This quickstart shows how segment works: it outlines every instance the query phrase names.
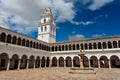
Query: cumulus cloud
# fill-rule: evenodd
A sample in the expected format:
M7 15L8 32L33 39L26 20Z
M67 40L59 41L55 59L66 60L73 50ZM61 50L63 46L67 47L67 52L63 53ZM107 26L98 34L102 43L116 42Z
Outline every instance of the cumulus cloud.
M93 0L90 6L88 7L89 9L94 11L95 10L99 9L104 6L108 4L109 3L113 2L115 0Z
M37 23L39 19L40 21L40 16L41 16L43 12L46 7L51 7L53 11L53 13L57 22L71 21L75 16L76 13L75 12L73 9L74 7L73 2L68 2L64 0L30 0L32 1L28 0L0 0L0 26L16 31L20 33L28 34L34 31L37 31Z
M93 34L92 37L94 38L98 38L106 36L106 34L104 33L100 34Z
M80 34L75 34L77 35L71 35L67 38L70 40L80 40L85 38L84 35Z

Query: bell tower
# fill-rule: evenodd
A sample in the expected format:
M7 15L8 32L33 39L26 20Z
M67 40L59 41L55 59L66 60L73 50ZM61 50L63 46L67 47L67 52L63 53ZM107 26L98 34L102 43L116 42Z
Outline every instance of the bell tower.
M41 17L40 22L38 24L38 40L40 40L50 43L56 42L56 26L54 21L54 17L53 16L50 8L46 8L42 16Z

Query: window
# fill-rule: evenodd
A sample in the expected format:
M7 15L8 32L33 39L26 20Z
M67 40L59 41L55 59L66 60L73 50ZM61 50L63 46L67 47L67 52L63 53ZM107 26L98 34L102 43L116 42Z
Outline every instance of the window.
M47 31L47 27L45 25L45 31Z
M44 23L46 23L46 19L44 19Z
M43 27L41 27L41 32L43 32Z

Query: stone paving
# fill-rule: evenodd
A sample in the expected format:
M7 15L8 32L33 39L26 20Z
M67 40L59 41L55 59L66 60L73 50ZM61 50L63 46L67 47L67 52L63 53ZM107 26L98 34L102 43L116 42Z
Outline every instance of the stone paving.
M16 70L4 71L0 71L0 80L120 80L120 71L119 67L118 69L115 68L111 69L105 68L97 69L97 68L95 69L97 73L96 75L92 74L86 74L88 75L80 74L71 74L69 73L70 69L71 68L39 68L37 69L30 69L24 70L26 69L22 70Z

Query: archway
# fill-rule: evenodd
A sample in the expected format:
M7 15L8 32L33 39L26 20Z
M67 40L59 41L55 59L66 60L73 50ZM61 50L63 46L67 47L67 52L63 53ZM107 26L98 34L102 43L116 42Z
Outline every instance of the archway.
M57 66L57 59L58 58L54 57L52 59L52 66Z
M83 63L84 67L89 67L89 64L88 59L85 55L83 58Z
M114 68L118 68L119 67L120 69L120 61L118 57L119 56L114 55L110 57L111 67Z
M7 43L11 43L11 40L12 38L10 34L7 36L7 42L6 40Z
M45 67L45 57L43 55L41 62L41 67Z
M78 56L75 56L73 59L73 63L74 67L79 67L80 65L80 61Z
M108 58L105 56L101 56L99 60L100 62L100 67L105 68L109 67Z
M98 60L96 56L92 56L91 55L90 60L91 67L98 67Z
M64 67L64 59L65 58L61 57L59 59L59 67Z
M33 68L34 66L34 61L35 63L34 56L32 54L29 59L29 68Z
M66 59L66 67L72 67L72 64L71 57L68 56Z
M35 68L39 68L40 64L40 57L38 55L35 62Z
M0 70L6 70L7 68L8 61L9 57L8 54L4 53L3 53L1 54L0 55Z
M25 69L27 66L27 57L28 59L27 55L23 55L21 59L20 69Z
M0 37L0 41L3 42L5 42L6 36L6 34L5 33L1 33Z
M17 69L18 67L19 56L16 54L14 54L11 59L10 62L10 69Z
M50 60L48 56L46 62L46 67L49 67Z

